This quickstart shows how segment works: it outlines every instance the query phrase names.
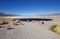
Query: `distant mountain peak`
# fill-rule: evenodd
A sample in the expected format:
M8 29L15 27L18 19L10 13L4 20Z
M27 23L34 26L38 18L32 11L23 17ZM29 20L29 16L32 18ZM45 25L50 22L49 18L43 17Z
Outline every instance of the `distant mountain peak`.
M0 16L17 16L19 15L8 14L1 12L0 11Z
M52 14L55 15L60 15L60 13L54 13L56 14Z

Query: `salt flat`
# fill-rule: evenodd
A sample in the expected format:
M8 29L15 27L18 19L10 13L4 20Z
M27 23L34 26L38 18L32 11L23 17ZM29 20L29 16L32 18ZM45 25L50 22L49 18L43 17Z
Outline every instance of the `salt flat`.
M55 23L60 23L59 19L58 21L59 17L50 17L56 19L58 20L56 22L50 21L52 22L47 21L49 22L45 22L45 24L41 24L41 22L34 22L36 23L30 22L23 22L24 25L19 25L17 26L13 25L13 22L10 22L9 25L13 28L15 29L7 30L4 28L0 28L0 39L60 39L60 36L53 32L48 29L52 26L51 25L57 24ZM47 18L49 18L48 16Z
M9 25L11 25L12 29L13 28L15 29L7 30L4 28L0 28L0 39L60 39L60 36L49 30L47 26L51 26L49 24L47 25L42 25L41 23L35 22L36 23L28 22L24 23L24 25L19 25L17 26L13 25L12 21ZM47 23L46 22L46 24L47 24ZM50 22L50 24L51 24L51 23Z

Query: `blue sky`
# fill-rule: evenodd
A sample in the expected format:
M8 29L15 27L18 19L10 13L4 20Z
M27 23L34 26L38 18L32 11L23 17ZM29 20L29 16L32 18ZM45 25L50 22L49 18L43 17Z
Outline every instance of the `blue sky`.
M3 12L11 14L24 15L35 15L44 14L42 15L47 14L59 13L60 11L60 0L0 0L0 12Z

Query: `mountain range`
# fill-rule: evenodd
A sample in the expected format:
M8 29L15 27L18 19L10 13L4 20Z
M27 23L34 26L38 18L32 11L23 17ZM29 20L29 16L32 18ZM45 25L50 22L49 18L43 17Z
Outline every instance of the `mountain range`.
M20 16L20 15L8 14L0 12L0 16ZM45 14L49 16L54 15L52 16L56 15L60 15L60 13L57 13L53 14Z
M17 16L19 15L9 14L8 14L0 12L0 16Z

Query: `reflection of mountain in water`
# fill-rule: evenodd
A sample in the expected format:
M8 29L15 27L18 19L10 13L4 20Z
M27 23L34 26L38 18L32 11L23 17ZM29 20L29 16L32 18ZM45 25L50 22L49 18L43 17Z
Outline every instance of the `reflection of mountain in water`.
M22 18L18 20L28 22L37 21L52 21L54 19L50 19L38 18Z

